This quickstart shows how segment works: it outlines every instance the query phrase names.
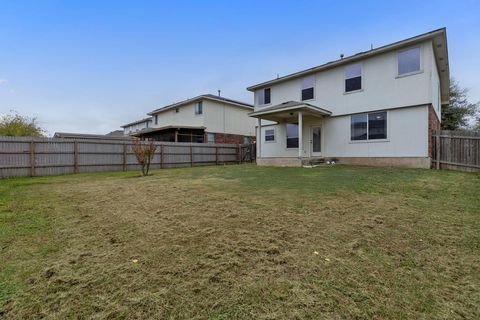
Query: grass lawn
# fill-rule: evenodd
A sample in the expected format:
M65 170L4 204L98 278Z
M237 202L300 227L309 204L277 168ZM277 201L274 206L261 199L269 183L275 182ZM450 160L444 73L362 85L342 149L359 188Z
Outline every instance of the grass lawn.
M480 174L427 170L366 168L341 166L312 168L273 168L242 165L238 166L175 169L154 171L152 176L140 178L138 172L78 175L0 180L0 318L13 319L38 318L187 319L346 319L431 319L480 319Z

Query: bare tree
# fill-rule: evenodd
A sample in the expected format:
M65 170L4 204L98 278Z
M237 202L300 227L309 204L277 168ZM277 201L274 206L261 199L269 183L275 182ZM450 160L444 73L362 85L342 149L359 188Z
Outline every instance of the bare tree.
M147 176L149 172L150 164L155 152L157 147L153 140L141 140L137 138L133 140L132 148L138 162L141 166L142 170L142 175Z

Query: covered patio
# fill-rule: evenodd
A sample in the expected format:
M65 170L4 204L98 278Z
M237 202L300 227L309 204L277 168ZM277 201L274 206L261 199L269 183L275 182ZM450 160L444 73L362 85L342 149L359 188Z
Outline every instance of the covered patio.
M148 139L152 139L156 141L175 142L186 142L203 143L207 141L206 136L205 127L201 126L197 127L193 126L163 126L165 127L153 128L147 128L137 132L133 133L132 136Z
M321 152L321 124L323 119L331 115L330 111L307 103L294 101L289 101L281 104L259 109L249 115L258 119L258 128L257 135L261 132L262 124L262 120L269 120L277 123L277 126L283 124L286 126L285 133L286 137L281 136L277 139L285 139L285 145L286 149L295 149L298 145L298 152L295 156L300 159L320 156ZM273 157L268 154L264 154L264 144L269 142L266 136L264 140L257 136L257 158ZM275 157L281 158L293 156L290 150L284 152L285 148L278 146ZM288 128L292 125L298 126L298 138L291 134L297 128ZM304 142L310 142L311 147L306 147ZM319 123L317 127L311 125L315 123ZM307 122L308 127L304 127ZM280 155L278 153L285 152Z

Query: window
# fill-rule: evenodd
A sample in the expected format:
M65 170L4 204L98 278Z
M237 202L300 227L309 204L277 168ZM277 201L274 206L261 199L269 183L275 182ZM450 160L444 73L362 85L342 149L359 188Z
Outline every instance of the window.
M179 108L175 108L175 113L179 113Z
M271 90L270 88L266 88L259 91L258 90L257 97L257 101L259 105L270 104L271 102Z
M146 124L146 128L149 128L149 121L147 121Z
M301 97L301 101L314 99L314 94L315 78L314 76L310 76L302 79L302 84Z
M210 143L214 143L215 141L215 134L213 133L207 133L207 142Z
M287 130L286 138L287 148L298 148L298 143L299 143L298 139L299 135L298 128L298 124L294 123L287 123L286 126L286 132Z
M420 47L416 47L398 52L398 75L402 75L407 74L414 72L420 71Z
M275 141L275 130L273 129L266 129L265 132L265 142L271 142Z
M359 90L362 88L362 68L361 64L352 64L354 65L350 65L345 68L345 92L349 92Z
M195 109L195 115L199 115L203 114L203 103L204 102L200 101L196 104Z
M387 111L382 111L380 112L375 112L362 114L352 115L351 118L351 141L359 141L385 139L387 138Z
M155 115L154 120L155 125L159 124L158 123L158 115Z

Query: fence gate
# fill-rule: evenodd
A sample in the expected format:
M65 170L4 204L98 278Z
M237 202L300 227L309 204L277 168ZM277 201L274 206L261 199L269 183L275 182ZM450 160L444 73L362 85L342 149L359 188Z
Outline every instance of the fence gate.
M432 163L434 168L439 169L445 169L467 171L480 172L480 131L462 131L436 130L432 136Z

